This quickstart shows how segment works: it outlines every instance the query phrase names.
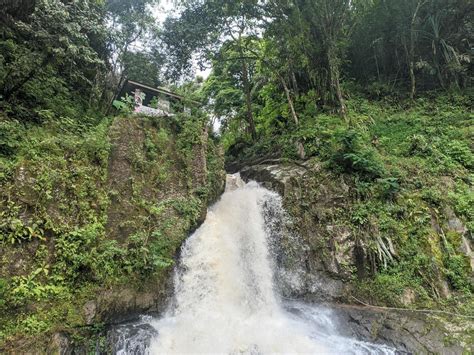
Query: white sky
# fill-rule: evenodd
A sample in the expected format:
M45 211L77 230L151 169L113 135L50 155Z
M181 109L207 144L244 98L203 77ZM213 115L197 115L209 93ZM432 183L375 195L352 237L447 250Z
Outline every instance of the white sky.
M175 7L172 0L161 0L160 3L152 8L152 11L157 20L162 23L166 18L168 14L172 14Z

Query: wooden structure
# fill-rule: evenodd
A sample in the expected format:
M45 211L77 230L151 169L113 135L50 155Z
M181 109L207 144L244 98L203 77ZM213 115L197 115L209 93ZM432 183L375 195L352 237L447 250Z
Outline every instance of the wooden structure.
M182 96L162 87L155 88L132 80L126 80L122 86L118 95L118 98L124 97L127 94L134 98L135 106L134 112L151 116L172 116L176 113L183 112L190 114L191 110L189 105L200 105L199 101L187 100Z

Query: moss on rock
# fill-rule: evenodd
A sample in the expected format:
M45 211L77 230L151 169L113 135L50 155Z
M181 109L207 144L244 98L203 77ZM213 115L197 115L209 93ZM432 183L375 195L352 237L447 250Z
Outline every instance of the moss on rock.
M215 200L224 188L223 157L218 145L207 136L204 117L182 116L171 118L121 117L84 130L62 132L58 127L37 127L27 130L14 155L2 160L9 162L2 167L0 198L0 235L0 290L3 300L0 304L0 349L47 349L51 334L81 338L86 335L100 331L102 324L142 312L161 310L170 289L170 274L178 249L185 238L205 217L207 205Z

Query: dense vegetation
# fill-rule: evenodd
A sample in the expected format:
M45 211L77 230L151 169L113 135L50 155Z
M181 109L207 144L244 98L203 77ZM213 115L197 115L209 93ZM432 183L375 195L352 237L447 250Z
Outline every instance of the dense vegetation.
M209 99L209 107L222 124L222 140L227 152L227 164L233 168L263 161L311 159L319 161L329 174L344 177L350 186L350 219L345 214L333 216L335 220L353 230L367 260L366 265L353 276L359 275L359 293L376 304L399 305L404 292L414 288L417 301L421 303L450 298L452 292L460 297L471 297L473 289L470 260L461 250L466 237L472 244L473 222L473 150L472 75L473 5L469 1L377 0L371 1L315 0L311 1L187 1L181 16L165 21L163 39L176 62L176 75L192 68L193 55L202 61L212 60L212 71L202 90ZM449 219L452 223L459 216L468 229L443 234ZM310 206L317 202L306 196L295 202Z
M45 1L2 2L0 52L0 313L0 351L26 351L46 349L52 333L67 332L80 342L80 337L98 333L113 314L110 309L129 311L112 299L149 293L163 296L177 250L188 233L202 221L207 207L221 192L223 163L220 149L212 136L207 135L208 117L198 108L193 109L191 116L182 114L166 119L139 117L130 118L128 110L113 118L111 102L121 76L129 75L153 86L158 83L157 71L145 72L147 67L152 67L154 58L142 53L132 52L127 48L141 36L145 38L150 35L153 25L152 17L143 16L145 8L154 1L120 1ZM54 344L47 352L57 351Z
M457 298L466 302L465 311L472 307L473 284L470 260L462 246L471 237L473 218L472 166L474 155L472 151L472 116L469 112L469 102L462 96L437 96L436 99L420 100L414 105L404 108L384 103L370 103L364 98L348 99L349 116L354 125L348 130L344 119L328 115L320 115L307 123L318 130L312 131L303 123L304 136L297 136L304 141L311 155L309 161L321 167L322 171L316 171L311 179L306 180L299 197L295 197L288 205L297 210L296 215L309 215L309 221L301 221L303 227L310 228L312 223L331 223L350 231L362 258L342 267L341 278L352 277L356 293L362 299L378 305L405 307L435 308L448 299L452 302ZM324 213L318 210L319 191L326 189L344 199ZM277 145L292 139L293 132L279 136ZM261 142L256 155L272 146L273 142ZM296 158L283 151L283 160L291 160ZM256 153L248 148L244 152L250 156ZM411 299L406 299L407 292L413 292Z
M115 118L111 124L108 120L88 129L76 123L23 128L19 123L8 123L9 133L15 137L15 153L4 159L1 172L0 248L1 252L0 266L1 322L0 335L4 341L15 341L16 337L31 337L33 343L48 339L34 337L45 333L75 330L76 335L99 331L103 318L101 308L107 309L107 300L98 301L91 316L84 312L88 300L100 300L105 290L129 288L142 292L153 286L162 293L163 278L170 272L177 251L186 235L202 220L205 209L220 191L222 162L218 148L204 134L205 116L179 117L167 121L145 118Z
M366 300L385 305L401 305L404 292L412 289L420 306L436 307L432 302L454 297L472 298L472 271L469 258L461 251L466 237L472 244L473 222L473 149L472 76L473 4L467 1L379 0L369 1L315 0L311 1L187 1L181 16L165 21L163 38L177 64L174 68L178 74L191 68L193 55L202 61L212 60L212 71L202 90L209 99L209 107L222 124L222 140L226 149L228 166L234 168L253 162L309 160L319 161L328 173L345 179L350 186L349 220L346 211L339 215L334 210L334 220L352 229L367 261L360 271L352 270L354 276L358 275L359 292ZM448 222L453 223L459 216L467 228L443 234ZM310 206L315 203L305 189L306 195L294 203ZM318 189L319 181L314 181L314 191Z
M159 24L150 11L158 0L19 0L0 0L0 249L2 253L0 281L0 338L10 340L19 335L37 335L59 330L82 329L86 322L77 310L100 287L131 283L168 268L183 235L200 219L199 213L218 190L219 170L218 144L225 146L227 162L235 166L268 159L317 161L329 175L345 179L350 186L350 212L342 217L354 230L369 260L362 273L352 270L360 296L379 304L401 306L400 299L408 288L414 291L418 304L436 308L448 301L464 311L473 299L472 269L461 247L466 239L472 246L474 230L473 76L474 4L468 0L183 0L175 2L176 13ZM127 118L113 119L112 102L119 82L126 77L151 85L171 84L185 96L205 103L204 112L196 110L191 121L178 117L167 125L143 117L141 128L146 136L133 153L132 214L135 218L127 228L136 231L125 240L107 237L110 207L123 192L110 183L111 144L121 123L127 127ZM207 182L198 188L189 179L196 146L202 143L203 130L210 125L209 115L220 122L220 136L208 140ZM443 234L444 223L458 217L467 230ZM191 79L198 66L213 68L208 78ZM188 194L176 196L173 180ZM168 193L172 198L156 205L150 196L158 200ZM179 215L183 226L169 230ZM433 230L433 225L441 228L441 238ZM150 189L144 178L153 179Z
M230 115L256 140L256 127L260 125L262 134L266 134L264 128L277 120L298 126L301 111L307 109L337 112L343 116L348 112L346 100L354 92L364 93L371 98L380 98L389 95L414 99L419 92L440 89L463 89L470 86L472 79L471 54L473 5L468 1L381 0L359 1L340 0L284 1L185 1L185 7L179 18L170 18L164 23L163 41L175 61L173 67L178 74L190 69L195 57L202 61L213 60L213 71L207 86L216 115L224 119Z

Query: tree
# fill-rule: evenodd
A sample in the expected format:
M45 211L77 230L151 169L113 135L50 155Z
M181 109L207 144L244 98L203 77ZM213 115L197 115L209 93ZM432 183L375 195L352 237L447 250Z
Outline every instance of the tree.
M257 0L236 1L228 0L209 0L203 1L190 0L178 2L183 6L183 10L178 17L172 17L167 19L164 24L161 36L165 51L169 61L167 76L170 80L174 80L191 75L196 64L203 68L211 62L219 52L222 46L229 38L235 39L239 34L251 37L256 35L258 29L257 22L261 15Z
M410 82L410 99L413 100L415 95L416 89L416 82L414 69L415 67L415 47L417 35L417 21L419 21L418 17L421 9L427 2L427 0L418 0L414 2L410 0L410 7L406 7L410 9L410 15L408 40L404 36L403 38L403 42L406 54L408 59L408 63ZM409 43L407 45L407 40Z
M315 1L303 1L304 10L302 13L308 22L312 29L310 32L315 41L319 41L321 45L320 49L323 59L322 68L328 72L327 85L327 89L331 94L331 99L336 101L339 106L340 113L345 117L347 109L344 100L340 80L341 73L340 70L345 46L342 40L345 36L346 22L348 17L350 0L317 0Z
M362 85L374 85L375 79L378 86L390 91L396 88L414 98L416 91L436 88L463 87L467 86L470 80L472 68L469 44L473 41L474 32L472 28L474 4L466 0L434 0L420 1L416 0L390 1L386 0L362 1L353 9L355 22L351 23L354 29L350 42L349 54L350 62L345 69Z
M143 83L152 86L160 86L162 82L161 75L161 70L164 64L164 59L161 53L160 53L152 49L148 51L130 51L123 54L122 59L123 75L129 79Z
M49 110L60 116L77 116L85 110L96 109L110 102L110 97L118 84L118 77L127 75L156 86L161 80L161 68L163 61L157 37L157 31L150 7L158 2L157 0L135 0L131 1L115 0L88 0L80 1L58 0L43 0L14 2L3 0L6 11L0 17L1 24L0 41L0 77L2 105L6 111L12 110L26 119L38 119L34 111ZM25 12L20 14L20 6Z
M230 40L224 44L221 50L214 60L213 71L207 82L205 91L210 97L214 114L223 122L233 119L244 119L247 124L247 131L253 140L256 140L257 134L254 116L254 109L253 105L254 95L256 68L256 62L257 58L245 48L251 45L256 46L257 44L249 38L243 38L240 35L237 40ZM252 44L248 43L244 46L243 42L253 42Z
M29 16L34 12L36 0L0 0L0 8L4 9L0 16L0 20L5 23L10 22L14 19L23 21L27 20Z
M149 36L155 29L155 19L152 14L151 7L157 4L159 0L107 0L106 5L108 25L108 44L110 51L115 54L112 58L114 72L120 72L123 70L124 60L136 43L141 42L145 45Z
M89 0L78 2L74 2L54 0L38 0L34 12L27 22L17 20L3 26L2 36L0 41L2 70L0 74L0 78L3 89L2 96L4 101L11 101L25 96L33 98L31 104L49 99L34 85L29 85L47 72L49 79L53 74L57 79L55 83L61 93L60 85L64 87L63 92L73 89L78 97L77 102L86 105L91 103L94 98L99 86L100 78L104 74L106 54L105 45L105 29L103 19L104 10L100 2Z

